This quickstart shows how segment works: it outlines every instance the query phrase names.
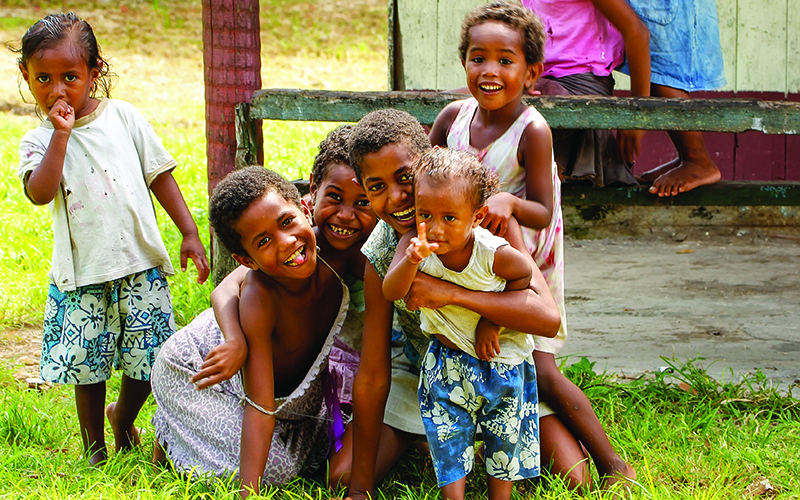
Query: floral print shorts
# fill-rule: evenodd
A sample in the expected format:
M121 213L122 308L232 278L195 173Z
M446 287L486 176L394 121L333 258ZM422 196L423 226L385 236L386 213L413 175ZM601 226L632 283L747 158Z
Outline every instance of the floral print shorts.
M77 385L92 384L105 381L110 377L112 368L122 369L126 376L148 382L152 365L160 347L175 331L172 304L168 284L160 269L154 268L105 283L83 286L74 291L62 292L51 283L45 309L44 329L41 360L41 375L45 381Z
M439 487L447 485L467 475L473 469L475 436L480 423L485 449L486 473L500 480L513 481L539 476L540 456L538 417L538 400L535 369L532 362L525 361L515 366L494 362L486 362L444 345L434 337L423 359L419 390L420 408Z

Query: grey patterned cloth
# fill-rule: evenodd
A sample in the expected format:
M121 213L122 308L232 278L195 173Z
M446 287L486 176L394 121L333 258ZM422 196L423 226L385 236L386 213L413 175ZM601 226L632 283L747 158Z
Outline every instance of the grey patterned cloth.
M152 420L157 438L178 470L200 476L238 474L240 451L244 393L241 372L229 380L202 391L197 390L189 380L200 368L208 352L225 340L212 311L208 309L169 339L163 346L153 367L151 378L153 395L159 407ZM324 464L329 446L327 414L323 392L323 377L327 370L328 356L335 337L342 331L349 305L349 295L345 286L338 316L320 353L301 384L288 397L276 399L276 423L268 459L263 477L267 484L284 484L298 475L307 476Z

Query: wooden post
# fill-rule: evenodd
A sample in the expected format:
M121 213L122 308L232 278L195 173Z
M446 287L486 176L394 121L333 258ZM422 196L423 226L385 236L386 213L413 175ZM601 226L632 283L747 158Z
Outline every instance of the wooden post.
M236 146L235 119L235 108L238 103L249 103L253 92L261 88L259 0L203 0L203 28L208 180L209 196L220 180L235 168ZM235 267L235 263L214 237L212 231L211 254L213 270L212 278L216 284ZM263 163L261 123L254 126L255 134L254 140L258 152L256 158L259 163Z

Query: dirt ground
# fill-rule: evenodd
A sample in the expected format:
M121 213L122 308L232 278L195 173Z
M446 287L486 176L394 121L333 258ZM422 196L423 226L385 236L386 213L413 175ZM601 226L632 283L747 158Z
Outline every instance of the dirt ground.
M800 384L800 237L760 237L746 230L727 236L680 236L681 243L669 238L567 240L565 252L566 302L569 338L562 354L587 357L596 363L595 370L635 376L647 371L655 371L667 366L660 356L673 357L682 362L698 357L706 358L700 362L714 378L728 380L760 369L774 383L785 389L792 384Z
M562 353L572 356L571 363L584 356L596 362L595 370L633 376L667 367L661 357L673 357L682 362L699 357L706 358L700 363L713 377L729 379L760 370L781 388L800 383L800 239L759 237L748 234L705 237L701 234L679 242L667 237L612 238L589 240L566 239L566 299L569 339ZM37 376L41 331L36 328L5 331L0 339L0 358L18 364L17 378Z

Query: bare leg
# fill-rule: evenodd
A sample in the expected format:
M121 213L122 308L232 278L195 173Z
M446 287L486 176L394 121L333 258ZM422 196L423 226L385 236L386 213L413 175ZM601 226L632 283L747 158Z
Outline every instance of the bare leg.
M383 424L381 434L375 470L375 485L380 484L392 468L411 445L417 437L413 434L407 433ZM340 451L332 454L329 463L328 488L333 489L349 486L352 464L352 456L353 434L352 425L348 425L342 439L342 447Z
M133 379L123 374L118 402L109 404L106 408L106 414L114 434L116 451L128 450L139 444L138 430L134 427L134 422L142 406L151 392L150 382Z
M678 153L677 166L674 160L653 170L644 173L640 178L644 181L653 183L649 191L661 197L666 196L675 196L680 193L691 190L699 186L717 183L721 177L719 169L711 159L706 149L701 132L677 131L671 131L669 135ZM677 98L690 98L689 94L685 91L665 86L653 84L651 87L653 96Z
M591 476L586 452L557 415L553 414L543 417L540 422L541 463L551 474L560 476L565 482L569 489L579 489L584 492L588 492L591 487Z
M465 495L465 490L466 478L464 477L458 480L441 487L442 498L445 500L463 500Z
M104 381L96 384L84 385L75 385L75 396L78 416L85 454L91 465L96 465L106 460L107 454L104 433L103 408L105 404L106 385Z
M508 500L510 499L513 486L513 482L500 480L488 475L487 479L488 487L488 500Z
M552 354L534 350L534 360L536 365L538 390L540 399L547 402L560 417L572 434L586 449L594 460L604 488L623 478L636 479L635 471L614 450L588 399L582 391L559 371Z
M166 465L168 461L165 449L165 447L161 445L159 441L156 438L154 445L153 455L152 460L155 465L162 466Z

